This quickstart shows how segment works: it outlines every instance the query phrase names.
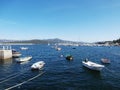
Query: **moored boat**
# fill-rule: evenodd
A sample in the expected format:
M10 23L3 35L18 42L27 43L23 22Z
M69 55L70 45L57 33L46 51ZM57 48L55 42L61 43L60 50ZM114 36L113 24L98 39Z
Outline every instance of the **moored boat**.
M31 66L31 70L39 70L44 66L45 62L43 61L39 61L35 63Z
M71 55L67 55L66 58L68 60L73 60L73 56Z
M28 56L26 57L22 57L15 60L20 63L20 62L24 62L28 61L32 59L32 56Z
M107 64L111 63L109 59L103 58L102 57L101 62Z
M12 57L16 58L21 56L22 54L19 52L15 50L12 50Z
M57 47L56 50L59 51L62 49L59 47Z
M21 50L27 50L29 48L27 47L20 47Z
M84 66L92 70L101 71L104 67L104 65L101 65L88 60L84 60L86 61L82 61L83 66Z

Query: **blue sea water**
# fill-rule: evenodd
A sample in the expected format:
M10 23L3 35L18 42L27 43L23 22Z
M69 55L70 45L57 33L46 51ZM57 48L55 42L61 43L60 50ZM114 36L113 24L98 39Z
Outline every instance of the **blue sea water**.
M115 46L109 47L97 47L81 46L77 47L73 46L59 46L63 49L61 51L57 51L53 48L51 46L45 45L29 45L23 46L30 48L27 50L20 50L20 48L24 45L14 45L11 47L22 53L22 57L31 55L33 58L28 62L20 64L15 61L15 58L8 60L0 61L0 90L4 90L5 89L23 82L43 72L44 72L42 75L20 86L16 87L10 90L120 90L120 47L113 47ZM92 61L97 63L102 64L100 60L102 58L107 58L111 60L111 64L105 64L104 63L105 67L101 72L96 72L83 67L81 61L85 59L85 58L89 58ZM34 63L41 60L42 60L46 63L42 71L31 71L30 66ZM70 54L74 57L73 61L68 61L63 57L59 57L62 55L68 55L66 54ZM77 49L72 49L75 47Z

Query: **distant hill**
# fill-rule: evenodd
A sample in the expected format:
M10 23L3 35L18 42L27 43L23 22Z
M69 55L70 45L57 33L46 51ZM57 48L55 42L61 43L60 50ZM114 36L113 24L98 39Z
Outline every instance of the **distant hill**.
M82 42L77 42L71 41L63 40L56 38L54 39L46 39L40 40L40 39L26 40L0 40L0 43L26 43L39 44L46 44L51 43L49 44L60 43L84 43Z
M9 44L7 43L12 44L17 44L15 43L20 44L27 44L25 43L30 44L46 44L51 43L49 44L62 43L66 43L79 44L77 43L82 44L87 44L84 42L79 42L64 40L56 38L54 39L41 39L43 40L39 39L27 40L10 40L4 39L0 39L0 43L3 44ZM111 41L105 41L97 42L94 44L102 44L115 45L120 45L120 37L119 39Z

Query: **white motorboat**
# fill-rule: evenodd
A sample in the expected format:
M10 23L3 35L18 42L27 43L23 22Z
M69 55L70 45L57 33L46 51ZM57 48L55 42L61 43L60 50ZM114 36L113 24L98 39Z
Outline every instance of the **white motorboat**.
M28 61L32 59L32 56L28 56L26 57L22 57L15 60L18 62L24 62Z
M20 52L19 52L15 50L12 50L12 57L16 57L14 58L19 57L22 55Z
M62 49L59 47L55 50L59 50L58 51Z
M31 66L32 71L33 70L39 70L44 66L45 62L43 61L39 61L35 63Z
M102 58L101 61L102 63L109 64L110 62L110 60L105 58Z
M83 66L84 66L92 70L101 71L104 67L104 65L102 65L95 63L91 61L85 60L86 61L82 61Z
M56 50L59 51L62 49L59 47L55 47Z
M21 50L27 50L29 48L27 47L20 47Z

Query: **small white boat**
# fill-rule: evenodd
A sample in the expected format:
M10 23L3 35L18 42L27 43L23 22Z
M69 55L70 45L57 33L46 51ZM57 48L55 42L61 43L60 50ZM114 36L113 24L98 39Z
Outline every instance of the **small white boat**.
M101 71L104 67L104 65L102 65L95 63L91 61L85 60L86 61L82 61L83 66L84 66L92 70Z
M59 47L55 47L56 50L59 51L62 49Z
M44 66L45 62L43 61L39 61L35 63L31 66L32 71L33 70L39 70Z
M30 60L31 58L32 60L32 56L27 56L29 57L24 57L16 59L16 61L20 63L21 62L25 62Z
M27 47L20 47L21 50L27 50L29 48Z
M110 60L105 58L102 58L101 61L102 63L109 64L110 62Z
M58 51L62 49L61 48L57 48Z

